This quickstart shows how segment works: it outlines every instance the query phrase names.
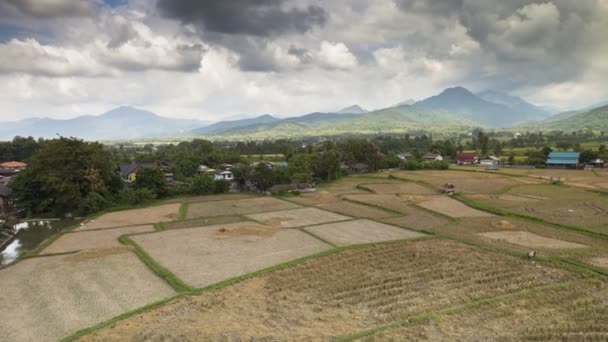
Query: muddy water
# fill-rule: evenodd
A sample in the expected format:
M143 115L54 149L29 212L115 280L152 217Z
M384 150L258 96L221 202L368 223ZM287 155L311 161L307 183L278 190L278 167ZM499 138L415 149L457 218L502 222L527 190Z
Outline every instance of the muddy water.
M22 221L11 226L17 233L15 237L9 244L4 246L0 251L0 268L9 264L15 261L20 257L39 246L43 241L67 227L78 223L80 221L70 220L34 220Z

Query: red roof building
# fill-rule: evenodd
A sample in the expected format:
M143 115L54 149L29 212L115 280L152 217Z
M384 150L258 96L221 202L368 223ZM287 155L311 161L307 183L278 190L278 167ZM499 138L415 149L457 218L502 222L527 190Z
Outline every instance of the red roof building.
M13 169L23 169L27 167L27 164L25 163L20 162L16 161L10 161L6 162L0 163L0 168Z
M469 165L477 163L479 160L478 154L474 153L468 153L462 152L464 153L459 153L457 156L457 163L460 165Z

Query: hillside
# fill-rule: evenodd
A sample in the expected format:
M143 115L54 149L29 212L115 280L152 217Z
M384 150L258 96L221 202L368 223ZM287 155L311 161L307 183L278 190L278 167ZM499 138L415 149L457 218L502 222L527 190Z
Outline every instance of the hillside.
M369 112L369 111L363 108L358 105L354 105L347 107L340 110L335 113L339 114L364 114Z
M474 123L443 113L435 112L410 106L397 106L378 110L362 114L313 113L299 117L288 118L275 122L251 125L213 134L202 135L214 139L250 139L283 138L322 136L331 136L353 134L363 134L368 135L377 134L400 133L417 130L437 131L447 129L463 129L474 126Z
M608 104L588 111L570 112L559 114L554 118L539 124L542 128L569 131L587 129L595 131L608 131Z
M275 123L281 120L267 114L253 118L227 121L222 121L212 124L208 126L198 128L193 130L192 134L196 135L200 135L217 134L244 127L259 125L265 125Z
M448 88L439 94L418 102L414 106L421 108L449 113L454 116L486 126L493 127L508 127L521 122L530 121L525 114L512 109L505 105L487 101L471 92L467 89L462 87L456 87L452 88Z
M45 118L35 118L12 122L0 123L0 139L11 139L15 136L28 136L48 138L52 138L58 135L82 138L88 140L104 140L145 138L160 137L180 134L194 127L208 124L204 121L192 120L185 120L162 117L147 111L125 106L117 108L97 116L89 115L66 120L61 120Z
M489 102L506 106L511 109L511 110L524 116L526 121L533 121L545 119L552 115L550 112L545 110L530 103L519 97L510 95L502 92L491 90L487 90L476 94L476 95Z

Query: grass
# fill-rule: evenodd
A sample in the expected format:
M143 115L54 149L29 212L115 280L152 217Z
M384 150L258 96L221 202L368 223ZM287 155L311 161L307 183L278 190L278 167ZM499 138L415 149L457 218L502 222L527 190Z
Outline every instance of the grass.
M188 212L189 204L188 202L183 202L185 203L182 203L179 209L179 214L178 219L179 221L183 221L186 220Z
M608 235L601 233L592 231L575 226L552 222L546 220L542 218L508 211L488 206L467 198L459 193L451 197L469 206L479 210L488 212L499 216L510 217L514 217L540 223L551 226L558 229L573 231L593 237L605 240L608 240Z
M170 285L175 291L179 293L190 292L194 290L194 288L188 285L180 279L169 270L158 263L152 258L135 242L126 235L124 235L119 238L119 240L122 244L133 247L134 252L147 267L151 269L154 273Z

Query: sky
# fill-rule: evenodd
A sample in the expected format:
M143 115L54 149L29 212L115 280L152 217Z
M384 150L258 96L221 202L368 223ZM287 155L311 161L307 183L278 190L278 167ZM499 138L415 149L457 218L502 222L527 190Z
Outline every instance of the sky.
M435 0L5 0L0 0L0 121L11 121L31 117L69 118L85 114L98 114L121 105L129 105L152 111L162 116L216 120L269 113L278 116L294 116L316 111L333 111L355 104L370 109L387 107L408 99L420 99L433 95L450 86L463 86L475 91L493 89L520 96L536 104L566 109L580 107L608 99L608 0Z

